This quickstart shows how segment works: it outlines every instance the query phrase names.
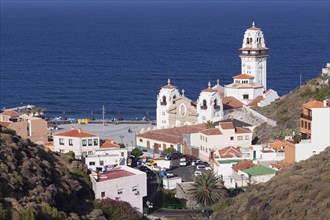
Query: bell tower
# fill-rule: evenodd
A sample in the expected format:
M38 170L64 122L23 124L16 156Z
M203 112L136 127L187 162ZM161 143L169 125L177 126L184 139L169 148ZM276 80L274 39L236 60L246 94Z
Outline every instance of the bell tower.
M254 82L264 87L265 91L267 87L267 57L269 56L268 49L265 44L265 41L263 33L260 28L255 27L254 21L251 28L246 29L242 45L242 48L239 49L240 53L241 63L241 73L250 75L254 77Z
M156 111L157 117L157 127L158 129L169 128L169 115L167 111L168 110L169 110L172 105L175 104L175 100L180 97L180 95L179 90L175 87L177 86L172 85L170 79L168 79L168 84L162 87L157 97L157 107Z

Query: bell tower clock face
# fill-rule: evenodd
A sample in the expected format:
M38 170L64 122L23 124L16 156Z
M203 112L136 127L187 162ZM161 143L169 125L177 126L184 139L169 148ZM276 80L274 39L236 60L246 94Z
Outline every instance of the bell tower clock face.
M179 113L181 117L185 117L187 114L187 109L186 105L182 103L179 107Z

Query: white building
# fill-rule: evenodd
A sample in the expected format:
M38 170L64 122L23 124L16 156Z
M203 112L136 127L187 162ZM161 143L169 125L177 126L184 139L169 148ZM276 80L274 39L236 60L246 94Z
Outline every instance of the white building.
M57 152L63 153L67 153L72 150L75 154L75 158L80 158L85 155L93 155L95 151L96 150L100 148L100 143L99 136L98 136L94 134L81 131L81 129L75 129L73 128L70 130L54 134L53 136L54 140L54 150Z
M193 125L197 123L203 123L207 121L214 121L219 120L223 118L223 108L222 99L219 92L221 87L219 84L215 86L216 89L211 88L211 83L209 82L207 89L202 90L197 101L197 102L190 99L185 96L184 89L181 95L176 87L172 85L169 78L168 84L162 87L157 97L157 129L170 128L182 126L187 125Z
M245 32L242 45L242 48L240 48L241 68L241 74L233 77L235 81L231 84L225 86L225 97L233 97L237 99L246 105L251 105L249 106L257 105L261 107L268 105L272 102L279 97L276 91L269 89L267 91L267 65L268 49L265 44L265 41L263 33L260 28L255 27L254 21L252 27L247 29Z
M199 98L197 102L198 122L199 123L204 123L208 121L214 121L219 120L223 118L223 105L221 97L217 90L211 88L211 84L209 81L208 86L208 88L203 90L202 91L199 96Z
M128 153L127 149L123 148L122 148L114 142L110 140L106 140L101 146L100 148L95 150L93 155L86 155L83 159L89 170L100 171L107 169L108 167L115 166L126 166L127 164Z
M196 133L192 133L190 136L190 142L193 148L199 149L199 155L198 155L201 160L208 161L214 158L219 158L220 156L219 150L220 150L229 146L243 147L247 147L251 145L252 139L252 133L254 126L245 123L234 119L229 119L214 123L217 125L212 129L202 130Z
M126 166L119 166L112 170L100 173L93 172L90 177L92 184L92 188L95 195L95 199L112 198L110 199L125 201L127 202L135 209L141 214L143 213L143 199L147 194L147 180L146 173L140 171Z
M326 147L330 146L330 99L323 102L313 101L303 104L304 112L301 116L301 132L307 135L308 139L302 139L300 143L295 145L294 159L296 163L297 162L307 159L313 155L319 153L324 150ZM290 152L286 152L286 158L288 153L289 155ZM304 111L308 111L307 115Z

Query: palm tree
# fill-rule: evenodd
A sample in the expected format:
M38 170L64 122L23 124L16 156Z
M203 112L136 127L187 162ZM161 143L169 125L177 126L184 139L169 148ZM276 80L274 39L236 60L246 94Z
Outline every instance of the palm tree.
M220 177L215 176L215 175L212 171L208 171L199 176L195 177L194 184L193 182L192 187L189 191L193 196L193 197L196 201L204 206L210 205L226 197L227 193L223 185Z
M214 128L215 128L215 126L214 122L213 122L209 120L205 123L203 124L205 125L207 129Z

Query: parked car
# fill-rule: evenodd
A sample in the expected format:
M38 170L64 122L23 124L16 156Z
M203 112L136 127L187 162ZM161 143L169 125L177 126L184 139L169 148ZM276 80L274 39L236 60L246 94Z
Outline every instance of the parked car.
M165 173L166 177L173 177L174 175L173 171L166 171Z
M180 163L179 161L180 166L186 166L187 164L187 162L185 158L180 158Z
M196 170L194 173L195 176L199 176L202 175L202 171L200 170Z
M211 170L211 168L204 165L197 165L196 168L198 170Z

